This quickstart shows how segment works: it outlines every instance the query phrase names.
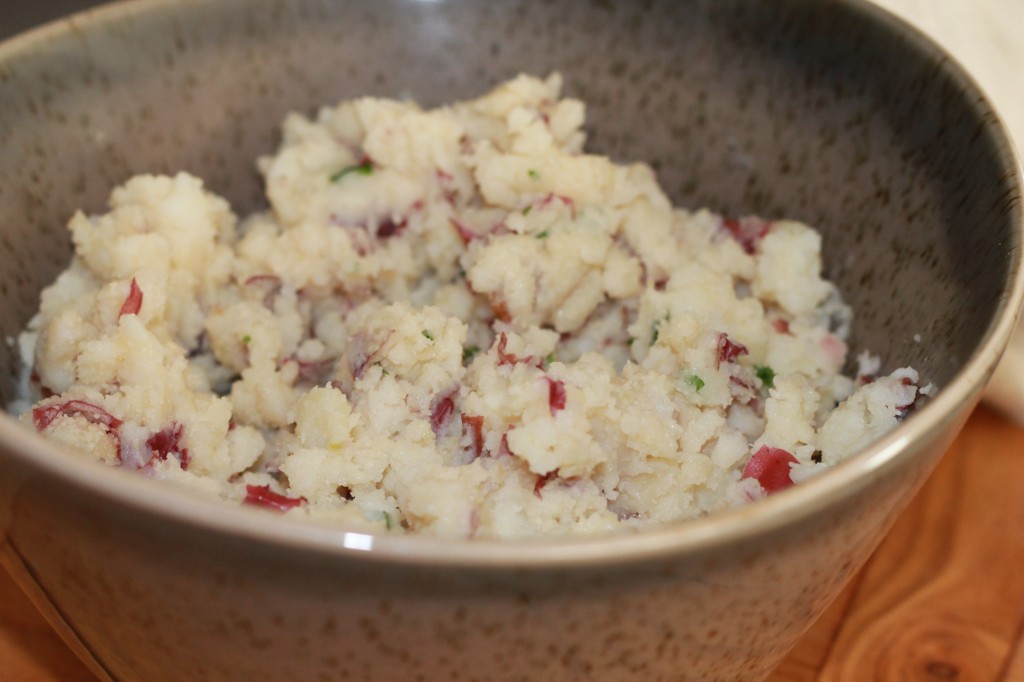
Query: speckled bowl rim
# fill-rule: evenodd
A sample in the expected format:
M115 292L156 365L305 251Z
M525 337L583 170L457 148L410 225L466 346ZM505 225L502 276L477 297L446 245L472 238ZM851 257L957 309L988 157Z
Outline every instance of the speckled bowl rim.
M606 566L640 562L719 549L802 522L866 489L887 472L920 453L916 446L939 436L955 417L966 417L1005 349L1024 298L1024 270L1021 251L1024 244L1024 219L1019 201L1006 218L1017 224L1016 239L1006 247L1010 252L1010 277L991 324L975 352L950 383L912 417L865 450L815 478L750 505L701 518L635 532L592 537L494 541L443 539L421 536L374 535L353 532L197 496L193 493L121 470L105 468L70 455L17 422L7 413L0 414L0 447L43 476L50 476L84 491L173 524L219 533L269 546L348 559L415 565L541 569ZM1002 183L1015 185L1018 197L1024 187L1020 164L1006 128L978 86L957 61L918 30L886 10L863 0L838 0L905 39L939 65L958 84L996 144L999 164L1005 169ZM181 0L130 0L91 9L50 23L0 43L0 67L11 57L27 54L53 40L140 13L172 10ZM217 0L194 0L185 10L212 3Z

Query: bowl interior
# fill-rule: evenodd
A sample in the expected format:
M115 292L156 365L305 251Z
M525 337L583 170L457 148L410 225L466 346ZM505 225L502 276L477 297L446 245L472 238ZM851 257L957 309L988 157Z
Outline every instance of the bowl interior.
M371 3L286 0L274 3L144 0L79 16L0 46L0 298L2 335L16 337L38 304L38 292L67 264L71 247L65 224L73 211L102 212L110 189L135 173L188 171L202 177L242 215L261 204L255 158L275 148L282 116L359 95L407 95L427 106L476 95L515 73L563 72L567 92L588 102L589 149L620 159L651 162L669 195L681 206L710 206L727 214L798 218L823 231L827 270L856 311L851 354L867 349L881 356L887 368L913 364L927 381L946 386L990 330L1008 287L1018 242L1016 181L1011 158L991 113L972 84L922 39L864 3L787 0L765 3L727 0L561 3L533 0L503 2L382 0ZM6 405L16 395L18 364L11 345L0 345L0 397Z

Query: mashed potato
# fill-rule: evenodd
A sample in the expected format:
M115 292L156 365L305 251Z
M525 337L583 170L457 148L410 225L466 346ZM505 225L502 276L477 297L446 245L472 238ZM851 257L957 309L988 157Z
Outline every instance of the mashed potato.
M285 120L279 152L259 161L271 209L240 220L194 176L136 176L112 193L109 213L74 216L69 225L76 255L68 269L42 295L40 310L20 340L37 402L21 419L45 435L105 463L199 489L207 494L359 529L483 538L602 532L691 518L760 498L834 464L894 426L918 398L917 375L911 368L880 376L843 376L849 311L821 272L820 235L793 220L734 219L673 207L645 164L620 165L583 151L584 105L561 97L559 76L542 80L522 75L478 99L427 111L410 102L363 98L321 110L314 121L294 113Z

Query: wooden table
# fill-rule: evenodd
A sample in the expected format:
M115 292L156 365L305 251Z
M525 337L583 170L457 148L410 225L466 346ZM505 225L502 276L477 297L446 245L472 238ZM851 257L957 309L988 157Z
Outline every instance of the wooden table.
M844 592L788 656L769 682L801 682L806 680L959 682L1024 681L1024 431L983 406L975 412L922 491L918 494L881 546Z
M976 411L922 492L916 497L882 545L831 608L813 626L769 680L773 682L840 681L980 682L1024 680L1024 431L987 409ZM51 630L7 576L0 571L0 678L22 682L91 682L92 677Z

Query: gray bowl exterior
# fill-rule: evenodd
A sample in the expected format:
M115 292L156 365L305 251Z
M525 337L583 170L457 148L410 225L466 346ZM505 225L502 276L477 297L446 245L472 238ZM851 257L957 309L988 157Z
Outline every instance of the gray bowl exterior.
M44 613L98 670L116 680L426 680L759 680L767 674L870 554L956 430L951 426L857 495L800 524L718 548L614 565L544 569L408 565L293 551L174 524L118 507L109 501L41 477L31 477L12 498L2 562L37 601L45 593Z
M138 172L193 171L243 213L262 205L254 158L275 148L282 115L363 94L412 96L427 106L474 95L519 72L563 72L569 93L589 102L590 148L623 160L649 160L672 198L684 206L708 205L729 214L800 218L823 230L828 269L858 313L851 348L879 353L890 368L911 364L944 390L881 445L821 478L721 520L722 540L713 539L718 519L652 534L642 553L624 551L630 540L580 545L593 562L573 561L544 543L516 545L522 560L497 561L509 548L451 549L451 558L424 558L415 541L384 540L385 553L346 551L327 542L288 542L230 530L213 509L186 518L144 501L150 481L122 480L132 496L108 495L74 462L0 414L0 558L97 674L119 680L538 680L755 680L765 676L868 556L959 430L1005 343L1021 296L1019 172L999 123L971 82L926 40L864 3L781 0L770 3L734 0L563 3L383 0L375 2L153 0L90 12L0 46L0 322L4 337L17 335L37 305L39 292L65 265L71 252L64 224L76 208L99 213L111 188ZM0 395L6 404L16 393L17 354L0 348Z

